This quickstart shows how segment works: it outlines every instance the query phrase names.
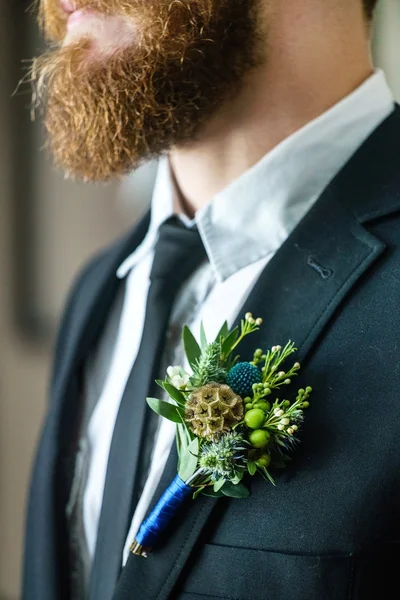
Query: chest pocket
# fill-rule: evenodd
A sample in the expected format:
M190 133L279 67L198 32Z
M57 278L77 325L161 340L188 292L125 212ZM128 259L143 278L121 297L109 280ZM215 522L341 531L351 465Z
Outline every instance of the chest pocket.
M181 600L347 600L352 597L353 556L349 555L329 556L316 556L298 555L214 545L205 545L190 566L190 571L182 587L182 592L175 597Z

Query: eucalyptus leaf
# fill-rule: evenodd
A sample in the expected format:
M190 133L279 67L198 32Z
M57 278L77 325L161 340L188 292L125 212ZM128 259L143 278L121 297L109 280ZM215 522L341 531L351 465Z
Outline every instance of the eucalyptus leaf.
M208 486L203 489L202 490L203 495L214 498L221 498L226 497L225 494L222 493L222 491L217 492L213 492L215 491L210 487Z
M244 475L244 471L241 471L236 474L236 476L230 481L235 485L239 484L242 480Z
M190 365L193 370L195 369L198 361L201 355L201 349L198 343L189 328L186 325L183 330L183 335L182 335L185 352Z
M191 441L185 424L181 423L177 425L176 441L179 460L179 465L181 460L180 458L182 453L185 452ZM179 466L178 468L179 471Z
M208 344L203 322L202 323L201 321L200 330L201 349L203 351L207 348Z
M241 483L235 485L228 480L221 489L222 493L226 496L236 498L243 499L249 497L250 493L248 489Z
M197 488L193 495L193 499L195 499L202 493L205 488L205 486L204 486Z
M182 450L180 459L179 470L178 474L182 481L187 482L190 478L196 471L197 467L199 451L199 442L198 438L195 438Z
M183 408L185 407L186 401L185 397L181 391L171 384L165 381L163 386L165 391L168 393L171 398L177 402L177 404Z
M225 321L219 332L216 337L215 340L217 343L222 337L224 341L229 335L229 328L228 323L229 322Z
M247 465L248 471L251 476L254 476L257 471L257 467L258 468L255 462L248 462Z
M166 382L166 380L157 380L159 379L155 380L155 383L160 387L163 389L165 389L164 386Z
M147 398L147 402L151 409L159 415L173 422L178 423L182 423L183 417L184 417L182 409L174 405L159 399L153 398Z
M215 493L219 492L225 483L227 481L223 478L220 479L214 483L213 489Z
M177 444L179 458L178 465L178 473L181 469L181 464L182 460L181 459L185 454L194 436L193 437L191 433L184 422L177 424ZM178 441L179 437L179 443Z
M179 425L177 425L177 429L175 441L176 441L176 446L178 457L178 470L179 472L180 458L182 450L182 437L178 429Z
M225 356L229 355L232 350L233 346L237 340L239 335L239 329L237 326L228 336L224 341L222 347L222 354Z

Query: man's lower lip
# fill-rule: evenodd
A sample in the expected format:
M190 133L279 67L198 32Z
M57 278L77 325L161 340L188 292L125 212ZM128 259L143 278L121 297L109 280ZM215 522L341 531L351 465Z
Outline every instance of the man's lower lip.
M60 0L60 4L65 13L70 14L74 12L75 8L74 4L72 0Z

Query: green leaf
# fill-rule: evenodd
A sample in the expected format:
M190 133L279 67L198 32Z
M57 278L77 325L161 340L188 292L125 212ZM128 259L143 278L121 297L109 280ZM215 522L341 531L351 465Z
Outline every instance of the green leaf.
M247 462L248 471L251 476L254 476L257 471L258 468L255 462L249 462L248 464Z
M183 438L179 428L180 427L177 423L176 439L175 437L176 445L176 447L178 455L178 469L179 471L180 458L184 442L184 438Z
M182 337L186 355L190 365L193 370L196 368L197 362L201 355L201 349L195 338L189 328L186 325L183 330L183 334Z
M186 450L189 445L191 440L186 426L183 422L177 425L177 429L176 440L177 448L179 459L178 464L180 465L181 458L181 454Z
M216 492L210 487L208 486L202 489L202 491L203 495L214 498L221 498L226 497L225 494L222 493L222 491Z
M163 389L168 393L171 398L177 402L179 406L183 408L185 407L186 401L185 397L181 391L171 384L167 382L164 382Z
M227 481L223 478L220 479L214 483L213 489L216 493L220 491L223 486L226 482Z
M159 399L153 398L147 398L147 402L151 409L159 415L167 419L176 423L182 423L183 417L183 411L178 407L174 405Z
M163 389L164 389L164 385L166 382L166 380L157 380L159 379L155 380L155 382L157 385Z
M228 480L221 489L222 493L226 496L236 498L243 499L249 497L250 493L248 489L241 483L235 485Z
M186 483L190 478L196 471L197 467L199 450L199 440L200 439L196 438L190 442L190 443L184 450L182 449L181 457L180 458L179 471L178 473L180 478Z
M229 322L225 321L215 339L215 342L218 342L222 337L224 341L229 335L229 328L228 323Z
M202 486L202 487L197 488L193 495L193 498L194 500L202 493L206 486Z
M276 487L275 481L274 480L269 472L265 467L262 471L263 474L266 479Z
M203 322L201 322L200 329L200 333L201 347L202 351L206 350L206 349L208 346L208 344L204 328L204 326Z
M228 336L224 341L222 347L222 354L225 356L229 355L235 342L237 341L239 333L239 329L237 326Z
M241 471L236 474L236 476L230 481L235 485L239 484L242 480L244 475L244 471Z

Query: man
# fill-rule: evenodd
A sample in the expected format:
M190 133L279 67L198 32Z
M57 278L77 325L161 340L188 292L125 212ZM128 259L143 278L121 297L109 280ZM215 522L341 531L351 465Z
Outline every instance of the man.
M193 600L208 599L335 600L385 598L397 583L397 565L400 558L399 361L398 356L400 257L400 114L381 71L374 71L370 57L370 29L375 0L152 0L41 0L41 22L53 48L33 64L36 101L43 113L55 162L71 177L103 182L126 173L150 157L161 157L151 211L132 233L95 257L79 276L68 301L57 344L48 413L33 475L27 527L23 599L28 600ZM154 393L152 382L169 365L182 363L180 328L187 322L198 336L201 320L211 339L226 318L232 324L249 311L265 320L253 347L267 348L294 339L305 382L314 388L313 402L291 465L277 477L276 488L254 477L249 499L224 501L202 496L186 505L158 548L145 560L128 551L138 529L177 471L173 428L149 416L144 397ZM156 299L154 284L162 278L164 286Z

